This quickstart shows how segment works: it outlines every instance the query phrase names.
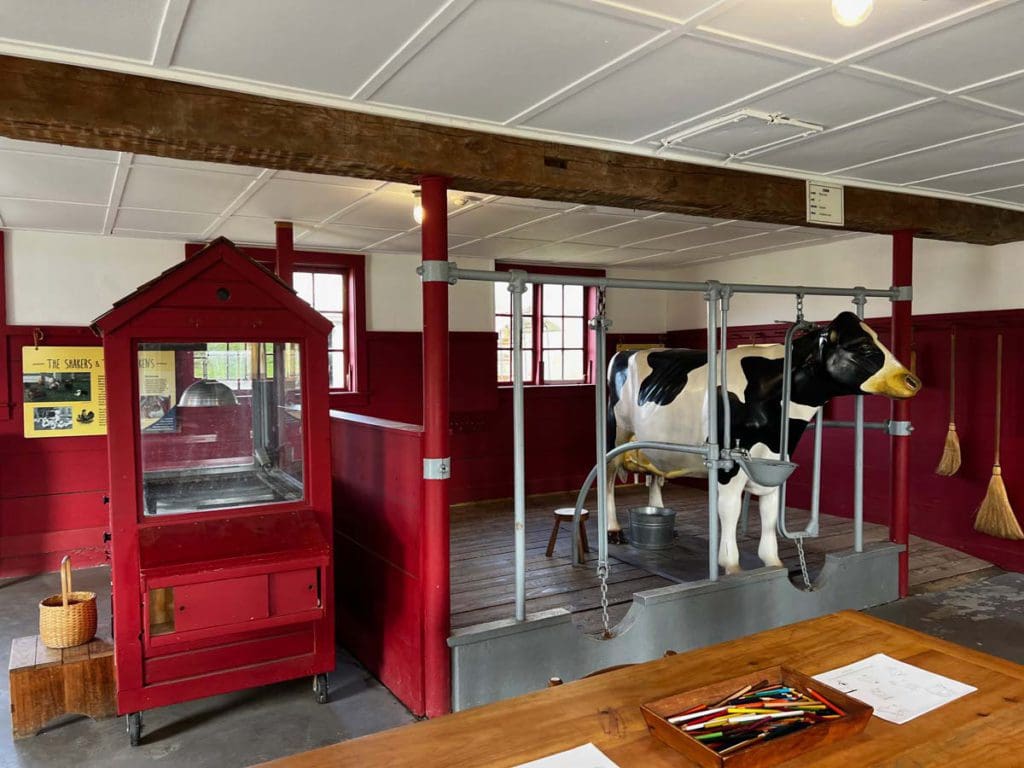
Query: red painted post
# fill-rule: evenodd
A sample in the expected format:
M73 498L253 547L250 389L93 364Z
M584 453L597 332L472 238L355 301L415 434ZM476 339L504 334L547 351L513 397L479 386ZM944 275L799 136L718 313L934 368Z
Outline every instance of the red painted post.
M275 221L276 237L275 271L279 278L288 285L292 286L292 277L294 262L294 239L293 226L290 221Z
M899 597L907 597L909 582L909 513L910 509L909 470L910 443L908 437L892 437L891 500L890 536L893 542L904 545L904 550L899 556ZM908 300L893 302L891 348L894 355L906 365L910 365L912 338L912 302ZM894 286L911 286L913 278L913 231L902 230L893 233L892 282ZM910 421L910 400L898 400L893 403L892 420L897 421Z
M450 627L449 486L447 477L424 480L424 508L421 543L422 585L423 592L424 686L426 714L431 717L450 712L451 678L450 655L447 643ZM441 459L450 467L449 428L449 368L448 283L424 280L423 285L423 390L424 460ZM423 215L422 228L422 261L448 261L447 210L447 180L442 177L426 177L421 180Z

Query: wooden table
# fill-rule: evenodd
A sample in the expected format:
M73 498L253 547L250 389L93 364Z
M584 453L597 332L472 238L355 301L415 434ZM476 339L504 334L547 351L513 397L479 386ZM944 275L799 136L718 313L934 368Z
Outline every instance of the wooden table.
M583 680L455 714L398 728L268 763L276 768L333 768L351 766L382 768L475 767L505 768L592 741L622 768L679 768L692 763L650 736L637 705L756 669L782 663L813 675L879 652L975 686L978 691L899 727L873 717L864 733L783 764L789 768L832 768L954 766L985 768L1024 766L1024 667L856 612L842 612Z
M97 719L116 715L113 646L111 639L97 638L83 645L62 649L47 648L37 635L13 639L9 664L9 677L12 727L15 740L32 736L49 721L64 714L81 714Z

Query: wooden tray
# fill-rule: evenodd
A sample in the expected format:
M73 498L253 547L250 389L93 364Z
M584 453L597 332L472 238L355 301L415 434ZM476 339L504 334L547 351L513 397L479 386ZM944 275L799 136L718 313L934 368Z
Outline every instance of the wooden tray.
M650 730L653 735L703 768L767 768L789 760L805 752L856 734L864 729L873 712L871 707L801 673L783 666L776 666L755 671L711 685L678 694L642 705L641 710ZM669 723L667 718L704 703L719 700L748 685L756 684L764 679L773 684L777 682L801 690L812 689L846 713L843 717L824 721L794 733L750 746L723 757L678 727Z

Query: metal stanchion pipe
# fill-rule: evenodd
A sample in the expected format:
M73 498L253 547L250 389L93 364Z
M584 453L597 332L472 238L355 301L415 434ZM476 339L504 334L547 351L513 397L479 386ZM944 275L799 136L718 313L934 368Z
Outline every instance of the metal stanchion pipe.
M823 406L817 410L815 422L817 428L815 432L812 484L812 501L811 518L805 531L810 535L817 536L819 531L821 472L821 464L823 433L821 426L823 422Z
M706 292L707 310L707 341L708 353L707 376L707 394L708 452L706 461L708 469L709 535L708 551L709 577L710 581L717 581L719 574L718 551L719 529L718 502L718 478L719 458L718 431L718 403L716 370L718 363L716 330L719 295L719 288L715 285Z
M606 458L608 434L607 424L606 347L606 320L601 307L594 321L595 343L595 407L597 446L596 454L598 487L597 503L598 515L598 569L607 564L608 550L608 512L607 508L608 496L608 462ZM577 514L574 518L574 542L579 535Z
M515 584L515 617L517 621L525 621L525 591L526 545L525 533L526 515L525 465L524 386L522 347L523 311L523 293L525 286L521 274L514 273L509 285L512 302L512 349L514 476L514 552Z
M864 452L864 395L857 395L855 405L854 428L854 514L854 552L863 552L863 512ZM854 300L859 318L863 319L865 299L861 295Z
M721 299L721 320L719 354L721 365L720 383L721 391L723 433L722 448L727 451L732 448L731 435L731 407L728 388L728 315L731 290L727 288L722 290Z

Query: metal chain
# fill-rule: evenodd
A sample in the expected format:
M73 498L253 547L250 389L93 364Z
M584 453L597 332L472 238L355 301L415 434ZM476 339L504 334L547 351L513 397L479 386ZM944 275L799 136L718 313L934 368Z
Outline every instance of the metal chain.
M610 626L610 619L608 611L609 600L608 599L608 578L610 570L608 563L599 563L597 567L597 574L601 581L601 602L603 633L603 638L608 639L612 637Z
M803 308L804 298L803 294L796 294L796 312L797 316L796 319L798 323L804 321L804 313Z
M606 314L606 289L602 287L598 287L598 297L597 316L600 318L604 318Z
M805 587L805 591L813 591L814 587L810 579L804 549L803 536L798 536L794 538L797 549L802 576Z

